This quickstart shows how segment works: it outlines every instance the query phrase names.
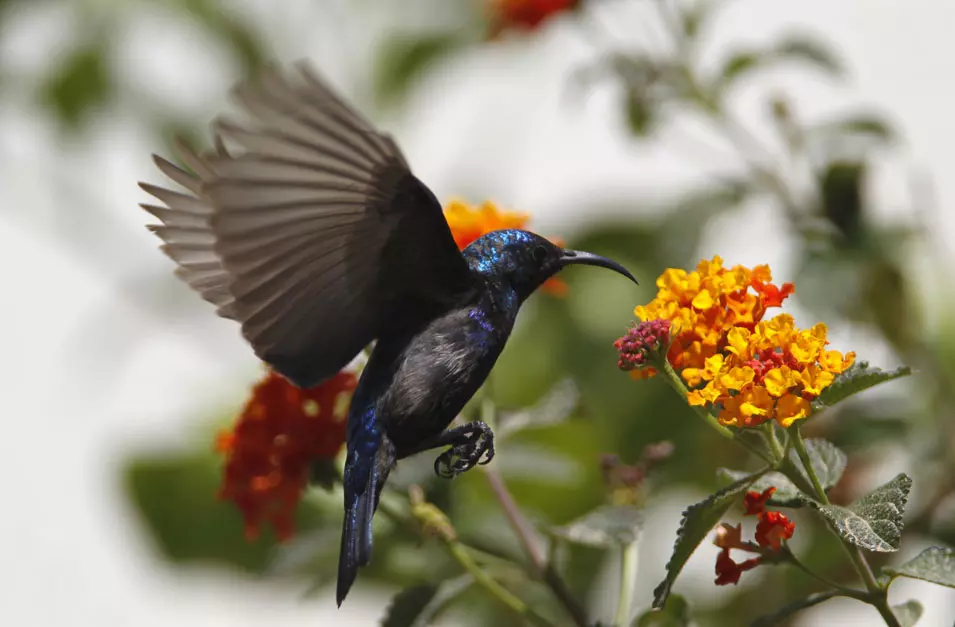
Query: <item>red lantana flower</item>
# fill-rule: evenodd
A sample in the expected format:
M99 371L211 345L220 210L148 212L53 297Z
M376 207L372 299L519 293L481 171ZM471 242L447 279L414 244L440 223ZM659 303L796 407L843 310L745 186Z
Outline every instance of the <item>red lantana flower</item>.
M715 571L717 577L715 581L715 585L721 585L738 584L742 572L753 569L760 564L760 557L748 559L739 563L735 562L730 556L729 549L727 548L721 550L717 557Z
M748 491L744 498L744 503L745 515L758 515L764 512L766 503L775 491L776 487L769 487L761 493L754 491Z
M227 456L219 498L233 502L242 514L247 538L254 539L259 535L263 523L271 524L280 540L289 539L294 533L294 514L307 482L312 462L335 459L345 440L347 407L350 397L357 383L357 377L353 373L342 372L310 389L299 389L276 373L270 371L253 389L252 394L232 430L219 433L215 445L216 450Z
M742 572L754 568L760 564L763 558L782 549L782 541L790 539L794 534L795 524L779 511L766 511L765 507L775 490L773 486L761 492L748 491L744 497L745 516L757 516L759 521L755 533L755 542L742 541L742 524L734 526L723 523L716 528L714 544L721 549L716 559L715 572L717 576L714 584L721 585L737 584ZM730 554L731 548L759 554L759 556L738 563L733 560Z
M756 541L760 546L770 548L774 551L780 550L782 541L790 539L794 534L795 523L791 522L785 515L777 511L771 511L760 514L760 517L755 534Z

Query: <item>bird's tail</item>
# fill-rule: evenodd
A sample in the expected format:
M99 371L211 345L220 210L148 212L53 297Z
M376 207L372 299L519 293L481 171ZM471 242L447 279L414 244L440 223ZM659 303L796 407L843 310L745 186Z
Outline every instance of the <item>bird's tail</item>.
M395 462L394 446L384 437L374 458L369 460L359 460L346 466L345 477L345 509L338 571L337 592L337 602L340 607L355 580L359 568L368 564L371 560L372 546L372 520L380 497L381 491Z

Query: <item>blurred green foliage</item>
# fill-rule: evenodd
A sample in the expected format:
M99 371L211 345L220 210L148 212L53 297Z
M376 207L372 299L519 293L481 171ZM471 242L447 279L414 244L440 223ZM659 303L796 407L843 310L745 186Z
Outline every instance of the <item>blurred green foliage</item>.
M105 105L111 97L112 84L107 67L107 51L101 41L81 47L69 53L41 88L41 98L43 103L52 109L59 120L70 130L76 130L82 125L90 111Z

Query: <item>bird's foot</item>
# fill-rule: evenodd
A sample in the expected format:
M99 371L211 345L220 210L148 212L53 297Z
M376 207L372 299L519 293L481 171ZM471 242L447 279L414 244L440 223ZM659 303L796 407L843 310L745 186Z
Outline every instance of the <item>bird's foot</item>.
M473 422L446 432L444 440L453 445L435 460L434 469L436 474L443 478L452 478L471 469L477 465L487 465L493 458L495 453L493 440L494 435L491 429L483 422Z

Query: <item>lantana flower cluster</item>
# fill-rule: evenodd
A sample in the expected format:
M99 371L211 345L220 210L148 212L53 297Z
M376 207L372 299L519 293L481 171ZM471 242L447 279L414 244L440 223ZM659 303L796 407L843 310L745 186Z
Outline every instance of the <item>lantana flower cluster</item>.
M812 401L842 372L853 363L855 355L827 349L827 327L821 323L808 330L796 329L792 315L782 314L764 320L767 309L780 306L795 289L791 283L775 286L768 266L724 268L722 259L718 256L701 262L693 272L669 268L657 279L658 294L647 306L637 306L634 314L643 321L629 335L640 333L642 327L664 320L671 322L669 336L658 340L668 347L665 358L689 388L687 399L690 404L718 409L718 421L724 425L750 428L772 419L785 428L810 414ZM657 370L648 364L629 371L637 379L655 376ZM628 369L623 348L618 340L621 368Z
M312 464L335 458L345 442L347 409L351 395L357 384L357 377L351 372L342 372L312 388L302 389L296 387L279 375L270 371L254 388L233 429L219 433L215 449L227 457L219 497L233 502L242 513L247 538L253 539L258 536L263 523L271 524L280 540L288 539L294 532L294 514L306 486Z
M744 497L745 516L757 516L758 521L754 536L755 542L742 540L742 523L732 526L722 522L717 528L714 543L721 550L717 557L715 569L717 585L737 584L742 573L759 565L766 556L780 551L783 542L793 537L795 526L782 512L765 510L765 504L776 490L773 486L761 492L749 491ZM760 554L760 556L739 562L734 561L729 553L732 548Z
M666 349L669 343L670 331L671 324L669 320L659 319L648 321L631 327L625 336L615 341L614 346L618 352L618 366L621 370L640 373L641 378L654 375L656 371L650 364L654 362L659 352Z

